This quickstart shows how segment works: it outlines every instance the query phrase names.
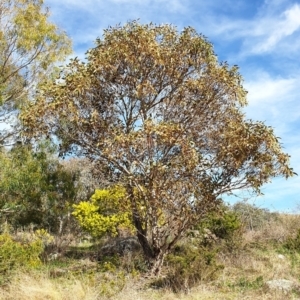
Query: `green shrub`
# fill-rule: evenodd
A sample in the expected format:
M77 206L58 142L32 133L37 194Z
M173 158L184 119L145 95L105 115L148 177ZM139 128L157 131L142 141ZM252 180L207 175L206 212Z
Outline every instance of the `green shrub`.
M217 264L216 260L217 248L213 250L202 247L196 246L191 243L186 243L188 244L176 246L172 253L167 256L165 262L167 270L167 276L153 282L153 286L158 287L166 287L171 288L174 292L187 291L200 282L214 280L218 274L224 267L221 265Z
M126 277L124 272L120 271L108 272L108 271L104 273L103 273L101 277L99 279L100 283L99 286L99 293L100 295L105 297L106 298L113 299L115 295L119 294L124 288L126 283Z
M237 248L241 245L242 235L242 224L237 214L228 207L224 205L219 210L209 214L191 230L186 238L179 244L172 251L166 258L165 262L167 266L167 275L162 279L157 280L152 284L158 287L166 287L170 288L175 292L186 291L197 284L202 281L210 281L215 279L219 273L224 267L217 263L217 256L220 251L231 251Z
M241 221L237 213L231 210L227 206L222 206L220 210L216 212L211 213L204 219L196 225L194 229L198 232L198 242L201 246L214 248L215 247L225 246L226 249L232 250L237 248L241 245L242 237L242 232L243 226Z
M41 263L39 257L43 251L44 248L42 240L37 238L32 241L28 242L23 242L15 241L10 235L6 234L2 234L0 237L0 283L2 283L8 279L14 270L21 267L26 268L34 268L38 267Z

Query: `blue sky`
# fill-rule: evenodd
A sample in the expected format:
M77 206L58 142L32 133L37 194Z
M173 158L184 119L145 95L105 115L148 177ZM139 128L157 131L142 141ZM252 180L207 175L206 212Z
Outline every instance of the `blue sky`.
M300 173L300 1L280 0L171 0L66 0L46 0L45 2L52 12L51 19L67 32L72 39L76 56L84 58L84 54L89 48L93 47L95 39L102 36L103 29L116 24L138 19L143 23L153 22L159 24L164 23L176 25L180 31L185 26L192 26L199 32L203 33L214 45L215 51L221 61L227 61L230 65L237 64L245 80L244 85L248 91L248 98L249 104L245 111L247 117L252 119L265 121L266 124L274 127L276 135L280 137L284 148L291 156L291 164L295 172ZM258 206L276 210L294 212L300 204L300 176L286 180L282 178L277 178L263 188L264 197L255 198L255 202Z

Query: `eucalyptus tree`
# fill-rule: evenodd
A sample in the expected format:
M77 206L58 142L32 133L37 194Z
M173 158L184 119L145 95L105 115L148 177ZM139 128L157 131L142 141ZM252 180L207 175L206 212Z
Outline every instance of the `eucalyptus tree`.
M231 67L226 63L219 62L211 44L206 38L189 27L179 32L172 25L157 26L153 24L142 25L137 22L131 22L122 26L111 27L104 31L103 38L96 41L96 47L87 51L87 62L81 62L77 59L72 60L62 73L60 78L43 86L35 103L26 109L22 115L23 124L27 127L26 133L32 137L53 136L60 138L62 152L80 156L85 156L97 161L104 168L108 168L115 184L121 185L127 190L123 201L128 201L137 235L153 274L158 274L165 256L186 231L218 206L223 195L242 189L250 189L259 194L261 186L271 178L280 175L288 177L294 174L289 165L289 156L281 151L281 146L272 129L263 123L246 119L241 108L246 105L246 92L242 85L242 78L236 66Z
M45 7L42 0L0 0L0 123L2 123L0 131L0 143L3 143L16 132L2 125L6 124L13 125L15 120L11 112L21 105L24 101L33 96L38 85L53 72L56 63L65 59L71 52L71 44L69 39L64 32L55 25L49 21L49 9Z

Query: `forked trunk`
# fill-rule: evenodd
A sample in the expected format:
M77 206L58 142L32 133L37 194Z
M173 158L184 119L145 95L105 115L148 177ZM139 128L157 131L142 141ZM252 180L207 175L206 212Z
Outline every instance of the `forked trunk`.
M133 220L135 227L137 230L137 237L139 242L141 246L150 271L151 275L158 276L161 270L164 260L165 256L167 253L166 249L162 249L153 247L149 242L147 238L147 231L145 227L142 222L141 218L136 208L136 204L137 203L133 202ZM130 185L127 190L132 200L135 196L133 190Z
M153 249L149 243L149 242L146 236L146 232L143 230L139 220L135 220L135 225L138 230L137 231L137 236L140 244L143 250L144 255L148 265L151 275L156 276L158 276L161 270L161 268L163 264L165 256L168 252L161 250L163 249Z

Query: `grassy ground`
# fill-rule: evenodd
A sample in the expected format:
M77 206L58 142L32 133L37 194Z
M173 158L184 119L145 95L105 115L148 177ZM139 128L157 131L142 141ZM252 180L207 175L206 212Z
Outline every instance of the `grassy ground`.
M167 287L161 290L157 290L148 287L147 280L138 278L131 276L101 274L100 276L95 273L89 274L84 273L80 274L67 274L59 278L52 278L50 272L41 271L29 272L18 272L13 278L9 284L1 289L0 295L0 299L29 299L87 299L119 299L128 300L133 299L137 300L164 299L275 299L300 299L298 291L292 291L287 293L279 291L270 291L265 288L265 281L273 279L286 279L291 280L297 283L299 279L299 265L300 259L299 255L292 257L287 256L283 259L278 257L278 253L273 250L254 250L233 259L228 259L225 263L225 267L218 279L209 283L199 283L199 286L191 289L188 294L182 293L172 293Z
M241 241L240 249L232 251L219 251L216 262L224 267L213 281L205 282L199 282L192 288L175 294L168 286L158 289L151 287L152 280L134 271L124 272L124 265L119 268L113 268L108 262L104 273L103 264L100 269L98 264L87 259L71 259L54 261L35 270L17 270L11 279L4 285L0 286L0 299L29 300L49 299L66 300L90 300L94 299L137 300L154 300L159 299L170 300L181 299L185 300L198 299L279 299L300 299L300 252L293 250L288 250L283 246L289 236L300 227L299 216L281 215L279 220L267 224L255 230L245 232ZM286 279L295 283L295 288L289 291L271 290L267 288L266 282L275 279Z

